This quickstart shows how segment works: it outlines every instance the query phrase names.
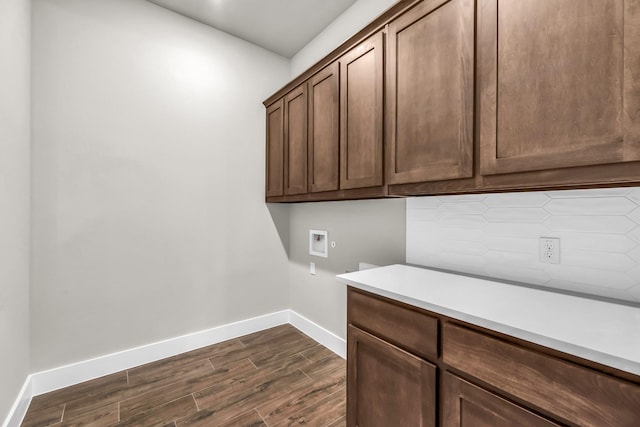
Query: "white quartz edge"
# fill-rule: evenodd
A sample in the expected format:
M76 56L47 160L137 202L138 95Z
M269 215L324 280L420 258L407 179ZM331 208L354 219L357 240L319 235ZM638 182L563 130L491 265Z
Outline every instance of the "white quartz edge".
M518 338L640 376L640 308L498 282L427 269L403 265L392 265L384 267L338 275L337 279L341 282L359 289Z

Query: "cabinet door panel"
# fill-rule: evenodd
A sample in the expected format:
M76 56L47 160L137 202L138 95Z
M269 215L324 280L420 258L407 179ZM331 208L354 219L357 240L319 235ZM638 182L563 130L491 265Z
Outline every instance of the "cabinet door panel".
M636 0L583 0L578 8L574 0L480 0L478 27L481 164L484 175L632 161L640 158L640 31L640 2Z
M442 423L443 427L514 427L518 426L537 427L558 427L559 425L530 412L483 389L445 372L442 379L441 397L443 404Z
M425 0L391 23L388 29L387 94L387 140L390 144L388 152L388 183L395 184L471 177L473 173L474 43L474 0L429 1Z
M311 78L309 85L309 184L311 192L339 190L339 64L335 63Z
M285 113L285 194L290 195L307 193L307 97L306 84L304 84L293 91L286 96L284 101Z
M284 102L282 99L267 108L267 133L266 164L266 196L280 196L284 194Z
M572 363L503 341L481 333L445 322L442 328L442 359L445 364L498 390L548 414L552 414L554 418L585 427L635 427L640 425L640 386L636 384Z
M340 94L341 112L341 155L340 188L345 189L379 186L383 184L382 158L383 154L383 92L383 35L379 33L355 48L340 59L341 81Z
M350 325L348 329L348 340L347 375L348 379L347 398L347 426L378 427L401 426L435 427L436 413L436 367L400 349Z

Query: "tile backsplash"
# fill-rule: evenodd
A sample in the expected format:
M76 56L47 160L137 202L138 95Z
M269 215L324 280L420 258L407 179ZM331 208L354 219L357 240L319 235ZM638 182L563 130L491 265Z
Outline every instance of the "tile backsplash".
M406 254L407 263L462 272L635 302L640 302L640 187L623 188L450 196L420 197L407 199ZM560 237L560 264L546 264L539 261L539 237Z

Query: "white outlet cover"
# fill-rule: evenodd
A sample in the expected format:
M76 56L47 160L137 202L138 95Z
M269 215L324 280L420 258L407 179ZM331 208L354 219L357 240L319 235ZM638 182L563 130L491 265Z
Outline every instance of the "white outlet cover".
M541 237L539 240L539 261L543 263L556 264L560 264L560 239L552 237Z

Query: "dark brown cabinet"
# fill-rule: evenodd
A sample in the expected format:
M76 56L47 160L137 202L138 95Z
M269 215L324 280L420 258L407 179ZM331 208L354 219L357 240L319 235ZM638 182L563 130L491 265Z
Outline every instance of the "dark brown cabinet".
M266 198L307 193L307 99L306 84L290 92L284 97L271 105L267 109L267 140L266 163Z
M267 108L267 139L266 162L266 193L267 197L274 196L282 196L284 193L284 102L282 99Z
M561 426L608 427L637 427L640 423L640 377L538 346L534 344L349 287L347 295L347 426L430 426L436 423L443 427L509 427L520 426L543 427Z
M284 171L285 195L291 195L302 194L307 192L307 86L305 84L291 92L284 98Z
M400 0L385 13L264 102L268 115L266 200L287 202L362 198L578 188L640 184L640 8L635 0L583 0L577 8L575 0ZM289 99L278 110L278 102L294 93L309 98L307 104L297 97ZM304 125L308 125L308 145L304 144ZM284 136L278 130L279 121L284 120ZM287 132L298 135L289 144ZM282 187L278 166L282 160Z
M442 375L442 383L441 396L443 403L442 427L512 427L516 426L539 427L559 427L560 425L539 416L488 391L472 384L447 372Z
M640 9L635 1L615 0L586 0L581 2L578 10L573 0L479 0L478 15L478 87L480 99L480 137L481 167L483 175L545 170L590 165L621 163L640 159L640 33L637 29L640 24ZM574 181L579 184L583 178L578 171Z
M339 189L339 153L340 149L339 108L339 64L336 62L313 76L309 81L309 96L308 109L309 113L308 122L309 129L308 138L309 154L308 158L309 174L309 192L317 192L334 191Z
M556 419L580 426L640 426L640 386L627 381L610 376L577 364L548 355L457 325L444 323L442 344L443 360L446 365L465 373L469 377L488 385L500 392L526 403L530 407L543 411Z
M340 59L341 79L340 95L341 113L341 152L340 187L347 189L382 186L383 180L383 34L380 32L350 51Z
M351 426L374 427L403 426L436 427L436 367L415 356L353 326L348 327L348 337L348 403L347 424Z
M383 170L383 33L377 33L356 46L342 57L313 75L267 108L267 201L297 201L381 197L386 195ZM283 185L278 184L281 174Z
M452 0L447 2L422 1L389 24L386 89L387 177L389 184L398 184L472 177L473 173L474 41L475 18L474 13L474 0Z

